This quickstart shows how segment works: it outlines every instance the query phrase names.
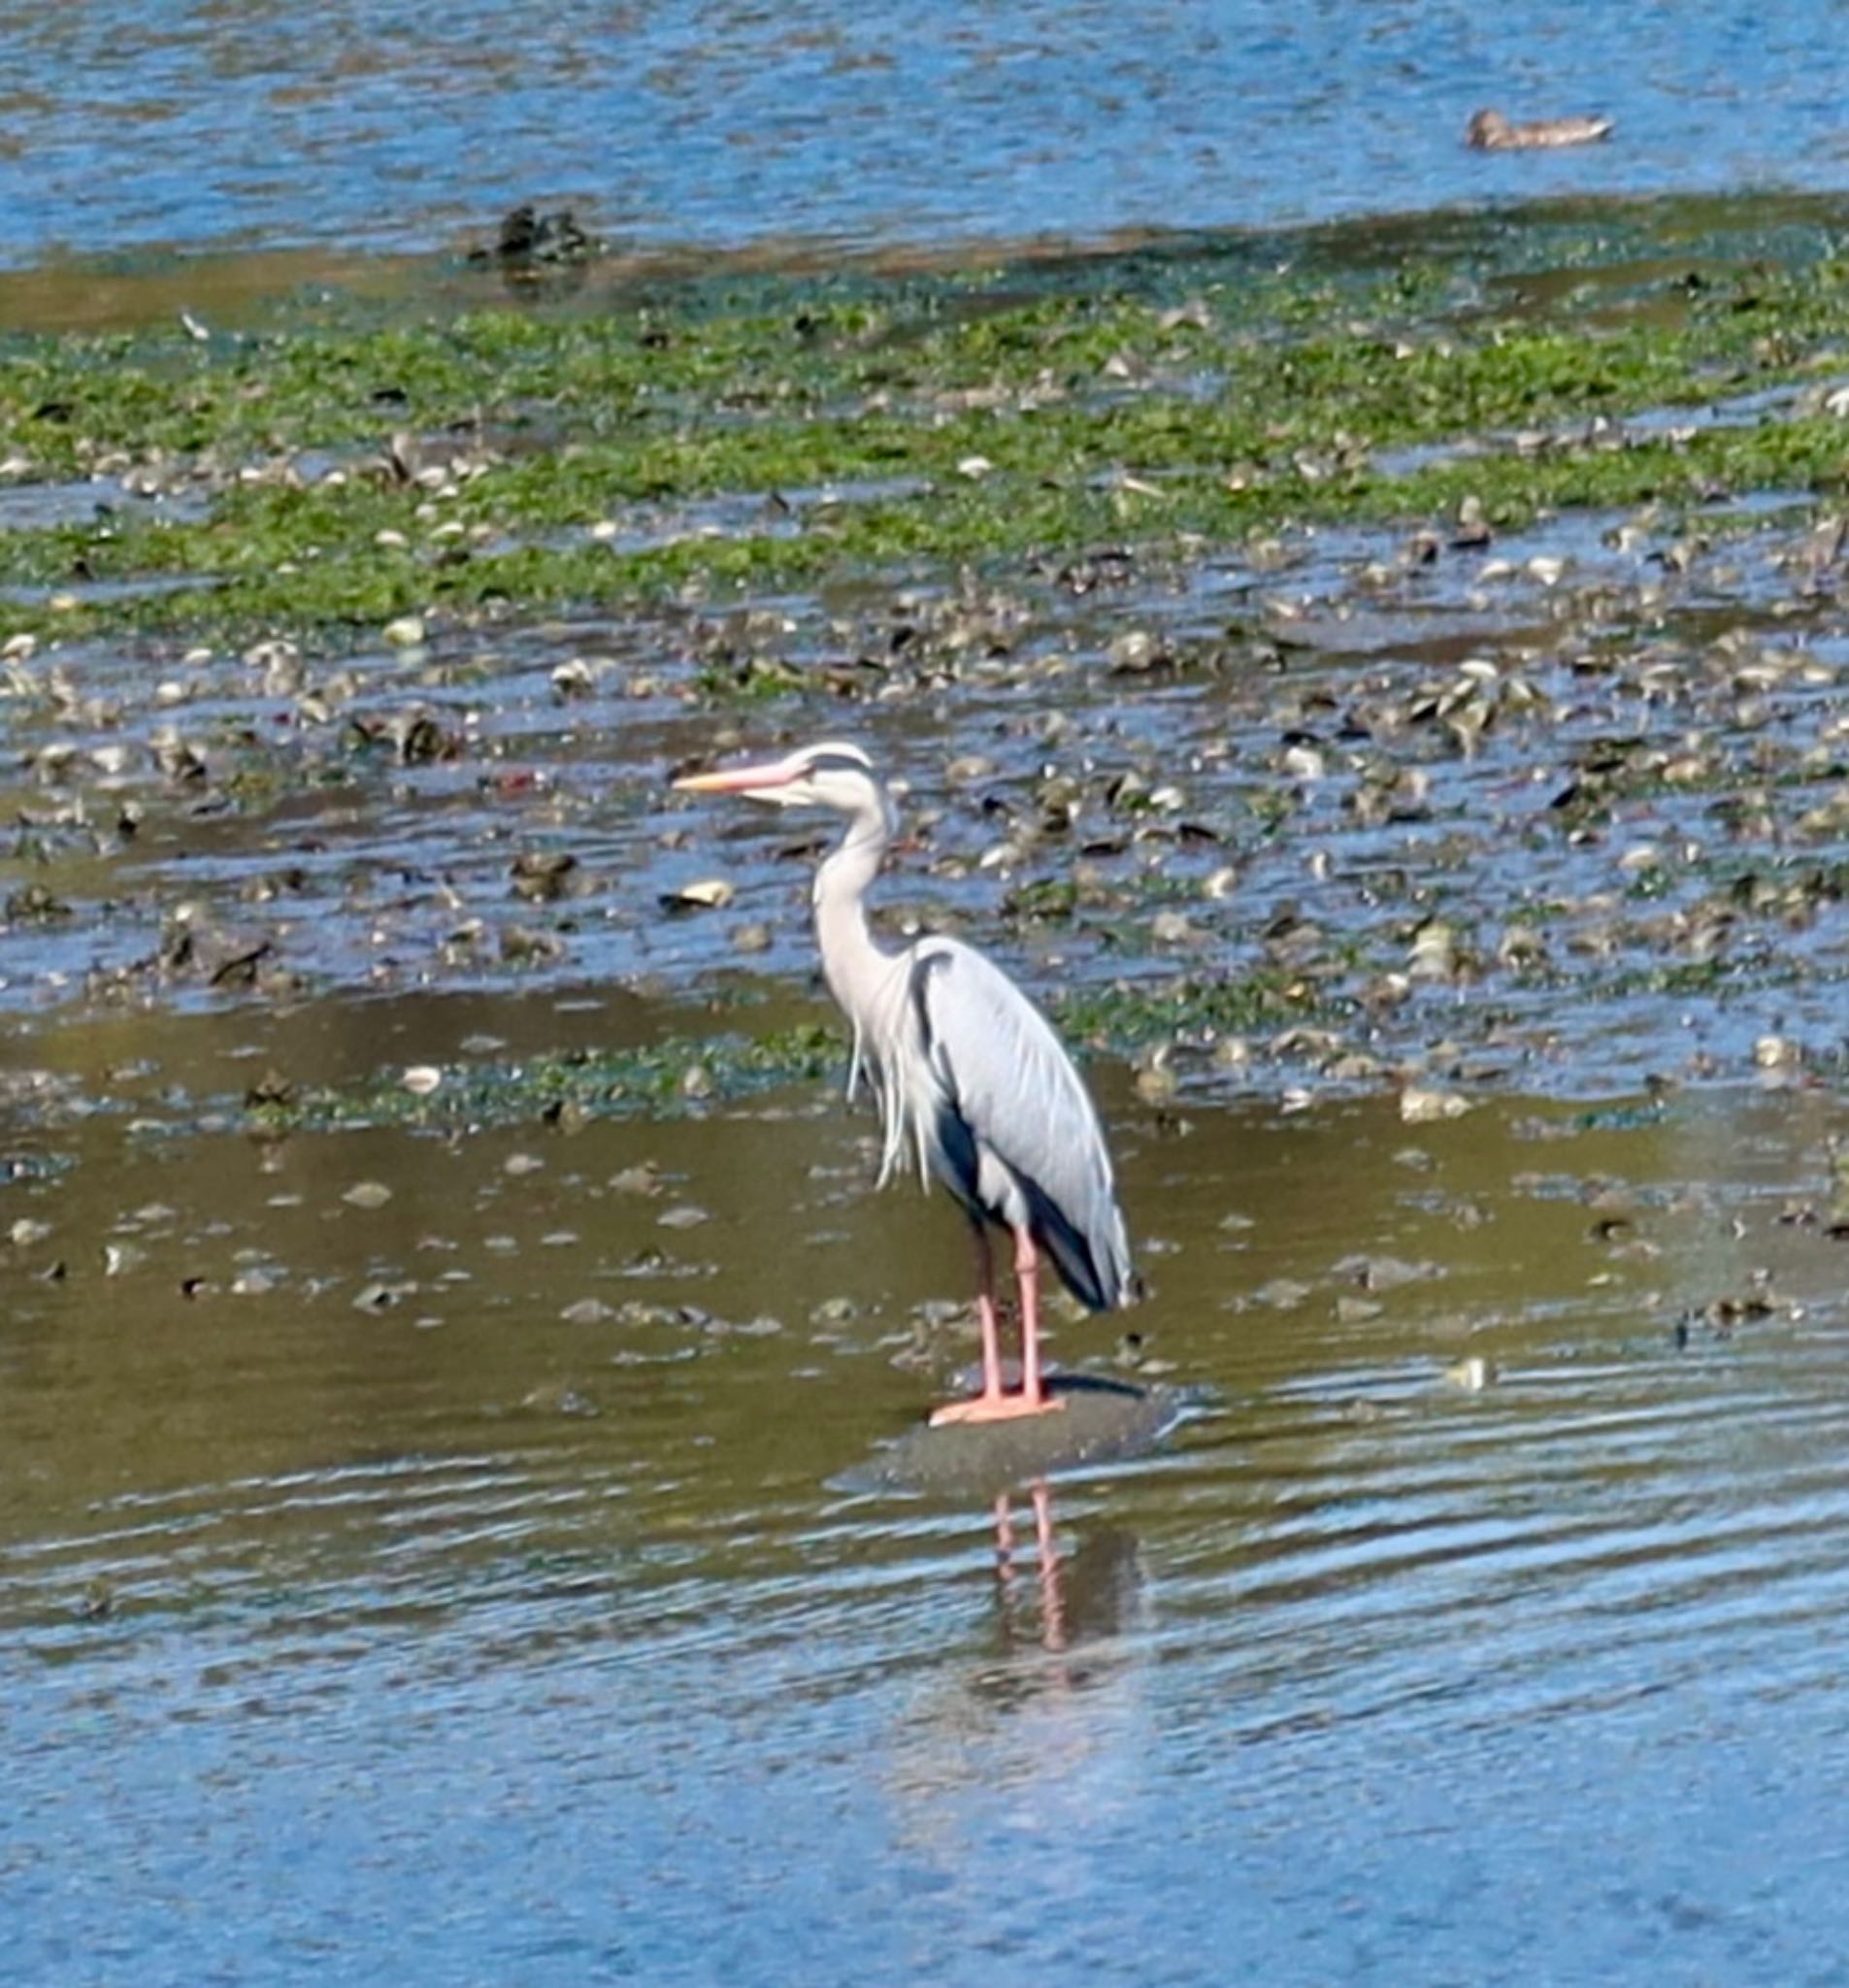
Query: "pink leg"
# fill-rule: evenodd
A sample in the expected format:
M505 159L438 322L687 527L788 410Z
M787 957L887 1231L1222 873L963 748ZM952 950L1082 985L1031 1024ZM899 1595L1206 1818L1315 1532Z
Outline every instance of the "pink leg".
M1015 1269L1019 1294L1021 1339L1022 1399L1030 1408L1039 1408L1047 1400L1041 1378L1039 1339L1039 1267L1036 1247L1027 1230L1015 1230L1016 1252Z
M1010 1395L1003 1388L991 1253L986 1232L978 1227L976 1239L978 1281L977 1310L982 1339L982 1390L976 1397L939 1408L929 1417L930 1426L1017 1418L1061 1408L1064 1402L1047 1392L1041 1378L1038 1331L1038 1256L1027 1230L1017 1230L1015 1268L1022 1310L1022 1387Z
M1004 1392L999 1341L999 1326L995 1296L992 1253L986 1226L974 1223L973 1230L978 1284L976 1307L980 1336L982 1372L982 1394L985 1399L999 1400Z

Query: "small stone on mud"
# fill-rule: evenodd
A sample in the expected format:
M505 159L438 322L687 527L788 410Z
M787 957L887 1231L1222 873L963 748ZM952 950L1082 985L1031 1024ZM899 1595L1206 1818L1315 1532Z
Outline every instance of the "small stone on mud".
M658 1219L658 1225L675 1229L684 1229L702 1224L710 1218L709 1212L696 1205L680 1204L664 1210Z
M407 1068L402 1074L401 1084L405 1090L415 1096L428 1096L435 1092L443 1083L443 1072L438 1067L429 1065L414 1065Z
M594 1404L578 1390L567 1387L561 1388L543 1386L532 1390L522 1398L520 1405L523 1408L563 1415L581 1417L595 1416L598 1412Z
M543 1170L545 1164L545 1159L537 1155L525 1153L512 1153L503 1163L503 1172L511 1177L522 1177Z
M566 945L557 935L515 924L503 927L500 936L500 951L502 959L509 964L536 961L553 963L565 957Z
M384 641L394 646L409 647L421 646L426 642L427 631L424 619L417 615L406 615L395 618L386 624L382 632Z
M346 1190L342 1197L343 1201L356 1208L369 1210L380 1208L392 1199L392 1190L384 1183L374 1180L361 1180Z
M606 1323L616 1316L614 1309L596 1297L585 1297L565 1307L560 1314L562 1320L573 1325L588 1326Z
M673 912L724 908L732 903L737 895L736 886L723 878L699 880L661 895L659 901L664 910Z
M1410 1262L1391 1256L1355 1253L1342 1258L1332 1267L1332 1275L1374 1292L1391 1290L1411 1282L1427 1280L1442 1276L1441 1266L1432 1262Z
M516 857L510 870L512 893L530 903L556 902L573 887L578 859L569 851L527 851Z
M1178 1091L1178 1077L1164 1056L1158 1055L1138 1071L1135 1080L1136 1088L1139 1096L1150 1104L1162 1104L1172 1100Z
M1458 1093L1417 1086L1407 1086L1401 1093L1399 1103L1401 1118L1407 1123L1423 1123L1439 1121L1461 1116L1470 1109L1469 1101Z
M1166 910L1157 913L1151 922L1150 933L1156 944L1164 945L1177 945L1186 944L1195 937L1195 929L1187 916L1178 911Z
M1166 646L1152 633L1143 629L1133 629L1118 636L1108 645L1107 661L1110 672L1117 675L1139 675L1158 669L1171 660Z
M1494 535L1485 515L1481 498L1473 494L1465 496L1459 506L1456 525L1450 542L1458 549L1479 548L1490 544Z
M646 1161L638 1165L623 1169L610 1177L607 1184L612 1191L633 1196L653 1197L661 1193L661 1176L659 1167L653 1161Z
M417 1290L415 1281L389 1282L381 1280L376 1280L363 1286L352 1301L352 1308L358 1311L380 1312L395 1307Z
M1443 1378L1451 1386L1469 1392L1480 1391L1494 1383L1499 1377L1499 1371L1494 1362L1481 1355L1468 1355L1443 1369Z

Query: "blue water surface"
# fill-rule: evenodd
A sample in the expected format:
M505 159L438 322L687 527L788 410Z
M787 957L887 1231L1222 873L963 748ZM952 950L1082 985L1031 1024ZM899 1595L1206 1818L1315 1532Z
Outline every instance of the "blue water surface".
M1094 0L913 7L901 15L822 0L767 9L724 0L621 7L568 0L538 10L461 0L438 10L361 0L302 10L262 0L231 9L185 0L97 0L95 5L0 10L0 266L24 267L51 254L232 244L413 249L481 238L513 202L571 203L618 246L725 250L795 243L886 248L1047 238L1094 242L1127 229L1267 226L1554 193L1841 186L1849 173L1849 63L1837 9L1714 0L1611 8L1598 0L1520 0L1491 8L1436 0L1394 5L1181 0L1131 10ZM1566 153L1482 156L1463 147L1465 121L1483 104L1521 117L1601 111L1619 120L1613 142Z

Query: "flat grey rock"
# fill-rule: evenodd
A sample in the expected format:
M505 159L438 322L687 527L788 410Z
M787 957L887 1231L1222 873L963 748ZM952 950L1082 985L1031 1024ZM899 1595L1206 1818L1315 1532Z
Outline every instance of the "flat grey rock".
M923 1421L838 1478L842 1489L989 1496L1047 1476L1132 1457L1150 1450L1180 1417L1187 1399L1177 1390L1137 1387L1126 1382L1087 1375L1049 1375L1047 1387L1064 1404L1058 1411L1008 1421L933 1427Z

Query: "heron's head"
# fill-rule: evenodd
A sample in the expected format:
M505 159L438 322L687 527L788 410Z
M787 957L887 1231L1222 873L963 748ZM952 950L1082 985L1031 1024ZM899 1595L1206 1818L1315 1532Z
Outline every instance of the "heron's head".
M867 753L851 743L826 742L799 748L780 760L679 779L673 783L677 790L704 793L727 793L780 807L826 807L850 815L876 810L885 814L886 799Z

